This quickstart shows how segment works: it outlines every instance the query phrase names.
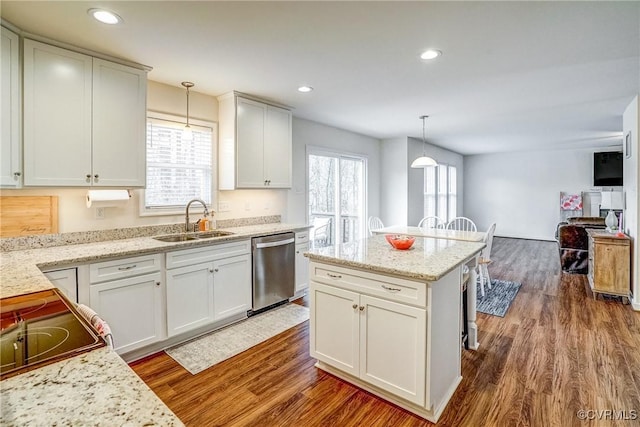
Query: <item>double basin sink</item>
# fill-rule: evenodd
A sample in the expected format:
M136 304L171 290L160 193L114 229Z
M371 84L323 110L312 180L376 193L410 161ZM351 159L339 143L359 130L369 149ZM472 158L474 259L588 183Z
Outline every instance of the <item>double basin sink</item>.
M188 233L183 233L164 235L152 237L156 240L167 242L179 242L197 240L228 236L235 233L225 231L217 230L213 230L211 231Z

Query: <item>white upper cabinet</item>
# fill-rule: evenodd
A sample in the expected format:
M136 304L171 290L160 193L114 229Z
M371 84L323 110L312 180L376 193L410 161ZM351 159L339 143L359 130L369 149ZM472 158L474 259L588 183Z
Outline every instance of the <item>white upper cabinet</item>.
M24 186L112 186L143 187L145 183L145 151L146 83L146 72L95 58L35 41L24 39Z
M220 143L219 190L231 190L237 188L291 188L292 140L292 115L290 110L241 96L234 92L219 97Z
M1 109L0 113L1 119L1 137L0 144L1 148L0 163L0 186L4 188L19 188L22 182L21 177L22 173L21 164L20 117L21 102L20 97L19 36L2 26L1 31L1 58L0 62L1 68Z

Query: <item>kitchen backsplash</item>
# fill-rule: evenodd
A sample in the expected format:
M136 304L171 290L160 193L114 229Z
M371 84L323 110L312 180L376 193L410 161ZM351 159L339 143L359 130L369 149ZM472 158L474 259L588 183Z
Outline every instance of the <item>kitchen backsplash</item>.
M88 231L54 234L6 238L0 239L0 251L4 252L57 246L134 238L176 233L184 231L184 223L145 226L104 230ZM281 222L281 215L219 220L216 221L215 228L227 228L275 223Z

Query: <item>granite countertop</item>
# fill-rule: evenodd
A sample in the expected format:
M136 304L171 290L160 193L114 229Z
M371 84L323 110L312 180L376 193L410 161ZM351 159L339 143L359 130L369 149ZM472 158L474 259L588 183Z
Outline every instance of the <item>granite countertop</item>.
M135 256L210 245L291 231L300 231L310 229L308 225L274 223L219 229L232 232L232 235L205 239L169 243L156 240L151 237L143 237L32 249L4 252L0 252L0 298L8 297L53 288L54 286L43 274L40 269L49 269L61 266L86 263L120 257Z
M96 426L180 426L184 425L116 353L106 348L102 348L0 381L1 411L1 425L18 426L68 425L73 426L87 425Z
M140 425L179 426L184 425L159 398L152 392L115 352L103 348L58 362L0 381L0 391L1 425ZM291 231L305 231L311 226L277 223L265 224L225 228L234 235L207 239L172 243L161 242L150 237L141 237L4 252L0 252L0 297L4 298L54 288L52 284L39 269L76 264L80 264L114 258L162 252L210 245Z
M458 265L474 256L485 247L485 243L442 239L417 237L413 246L408 250L398 250L393 248L381 234L369 238L324 248L314 249L304 255L313 260L348 267L352 267L365 270L393 275L415 280L434 281L438 280L452 270Z

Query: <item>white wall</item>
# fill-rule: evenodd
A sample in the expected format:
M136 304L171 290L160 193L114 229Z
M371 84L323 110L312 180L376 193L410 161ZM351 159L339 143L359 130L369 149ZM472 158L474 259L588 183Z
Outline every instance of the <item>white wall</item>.
M639 258L640 245L638 241L640 237L640 223L638 220L638 211L640 203L638 188L640 188L640 175L639 171L640 155L639 151L640 147L638 135L640 128L640 116L639 99L637 95L626 109L623 115L623 136L630 132L631 138L631 158L627 159L625 155L624 164L624 190L626 198L625 221L625 232L633 238L632 248L632 252L636 255L632 257L632 279L633 299L632 303L635 310L640 310L640 262Z
M367 158L368 188L367 215L379 216L380 202L380 140L303 119L294 117L293 122L293 188L287 192L287 211L283 220L295 223L307 223L306 152L307 146L321 147L336 151L360 155Z
M592 183L593 151L614 151L610 146L605 149L586 149L516 152L465 156L464 198L465 214L475 222L479 229L485 229L493 222L497 223L495 235L499 236L546 240L553 240L557 224L560 218L559 203L560 192L579 193L593 189Z
M7 196L34 195L54 195L59 197L59 232L68 232L117 228L159 224L178 223L184 221L184 215L172 215L145 217L139 217L139 202L142 190L134 190L132 199L125 207L105 208L105 219L95 219L95 208L86 208L85 197L88 188L29 188L20 190L2 190L2 194ZM220 192L218 199L229 203L231 211L216 213L215 218L220 219L286 214L287 190L237 190ZM182 116L186 114L186 97L184 88L148 81L147 109ZM217 98L190 90L190 115L194 118L214 122L218 122L218 105Z
M381 158L384 159L381 166L381 180L382 184L380 194L381 200L380 217L385 225L407 225L408 211L408 201L409 189L407 175L407 168L406 164L408 156L408 147L406 138L400 138L396 139L389 139L381 141Z

